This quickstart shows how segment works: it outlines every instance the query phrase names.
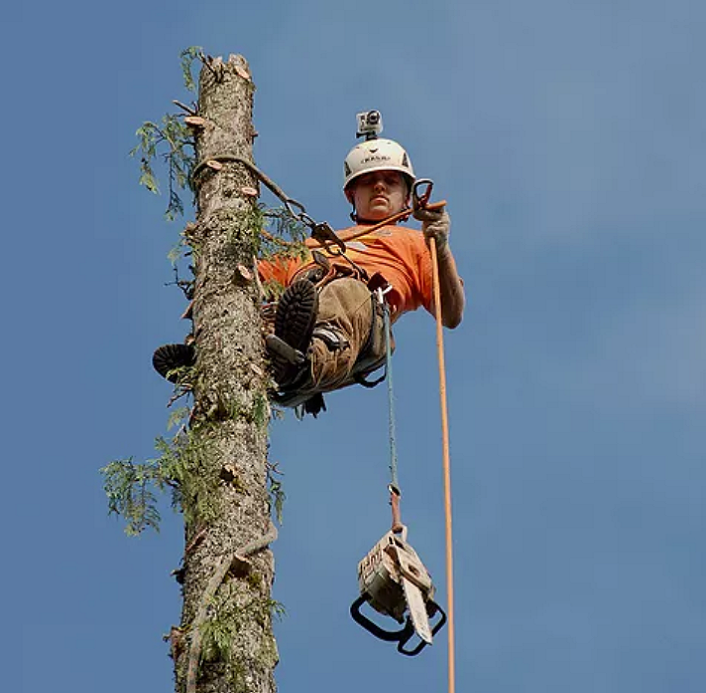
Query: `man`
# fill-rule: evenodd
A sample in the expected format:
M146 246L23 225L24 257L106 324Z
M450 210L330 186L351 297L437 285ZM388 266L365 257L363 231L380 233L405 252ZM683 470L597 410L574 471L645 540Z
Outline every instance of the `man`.
M463 289L449 245L450 219L445 210L418 209L413 215L422 221L422 232L390 224L365 235L365 227L375 225L408 207L415 177L408 155L398 143L385 139L370 139L352 148L344 162L344 193L353 206L352 217L356 225L337 234L347 245L345 258L330 252L320 253L312 260L277 260L259 264L262 280L275 280L286 287L278 305L274 336L267 339L280 402L288 406L304 404L305 410L315 413L323 406L321 394L361 381L385 362L384 320L371 288L379 285L389 289L385 295L393 322L404 313L422 306L433 313L432 267L428 242L437 243L442 319L445 327L454 328L461 322L465 301ZM299 352L300 358L288 358L283 343ZM306 243L313 252L317 242L310 240Z
M422 221L422 232L390 223L366 235L365 228L373 226L408 207L415 178L408 153L393 140L373 138L354 146L344 161L344 193L353 206L354 226L337 234L346 244L345 256L322 249L312 238L306 242L311 252L308 259L277 258L260 262L259 273L263 281L273 280L286 287L278 303L273 333L267 337L266 342L277 387L272 398L285 406L303 405L305 411L317 414L323 407L322 394L359 382L365 383L365 377L385 363L384 323L376 287L383 288L393 323L403 314L422 306L434 314L431 257L427 244L434 241L437 248L443 325L453 329L462 321L465 300L463 288L449 245L450 218L445 210L416 209L413 216ZM153 366L165 377L177 366L194 364L194 350L184 345L167 345L155 351Z

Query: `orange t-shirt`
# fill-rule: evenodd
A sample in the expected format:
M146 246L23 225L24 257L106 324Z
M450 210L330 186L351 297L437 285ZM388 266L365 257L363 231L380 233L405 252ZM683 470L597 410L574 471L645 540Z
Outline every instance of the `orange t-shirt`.
M395 318L406 312L415 310L421 306L430 311L433 296L431 258L423 234L417 230L395 225L388 225L368 235L346 242L346 257L367 272L371 278L378 271L392 287L387 299L392 308ZM309 259L279 258L259 263L259 274L263 281L274 280L285 286L289 285L296 274L304 267L314 263ZM345 260L337 260L335 255L325 252L314 239L306 239L307 248L321 251L335 262L346 264ZM360 231L365 227L355 226L340 232L344 234Z

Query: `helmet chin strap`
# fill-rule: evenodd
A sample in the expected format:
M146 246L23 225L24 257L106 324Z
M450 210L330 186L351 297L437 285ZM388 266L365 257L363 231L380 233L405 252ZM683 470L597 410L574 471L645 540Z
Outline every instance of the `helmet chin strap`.
M354 202L352 205L352 210L349 215L351 219L355 224L364 225L372 225L378 223L373 220L367 220L360 217L357 213Z
M351 220L358 225L374 225L379 223L379 221L371 220L364 219L358 216L354 207L350 214Z

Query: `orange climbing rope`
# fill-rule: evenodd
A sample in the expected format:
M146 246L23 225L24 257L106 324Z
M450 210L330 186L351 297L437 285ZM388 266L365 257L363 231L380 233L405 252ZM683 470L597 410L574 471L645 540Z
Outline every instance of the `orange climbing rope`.
M441 308L441 299L436 242L432 239L429 244L432 262L432 273L436 326L436 337L439 369L442 434L442 446L444 489L446 551L447 603L448 627L448 693L455 693L455 661L454 610L453 561L451 487L449 442L448 417L446 391L446 382L443 341L443 326Z

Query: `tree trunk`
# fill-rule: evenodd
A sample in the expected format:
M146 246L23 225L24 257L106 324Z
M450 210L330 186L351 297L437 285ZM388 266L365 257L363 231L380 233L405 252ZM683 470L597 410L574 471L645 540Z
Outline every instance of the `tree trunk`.
M177 693L275 693L273 672L278 659L272 628L274 560L264 541L245 551L253 554L245 561L236 559L235 552L265 536L271 528L269 496L267 486L267 426L270 412L267 396L267 374L260 330L260 296L254 257L259 230L254 212L256 199L248 188L258 188L252 174L232 157L252 160L252 108L254 88L245 58L231 55L227 62L209 58L200 75L198 118L191 119L196 142L195 188L197 208L197 222L187 227L184 237L192 249L195 284L192 314L197 360L191 379L194 390L194 408L181 453L184 469L180 485L185 519L186 546L183 575L183 608L181 628L172 633Z

